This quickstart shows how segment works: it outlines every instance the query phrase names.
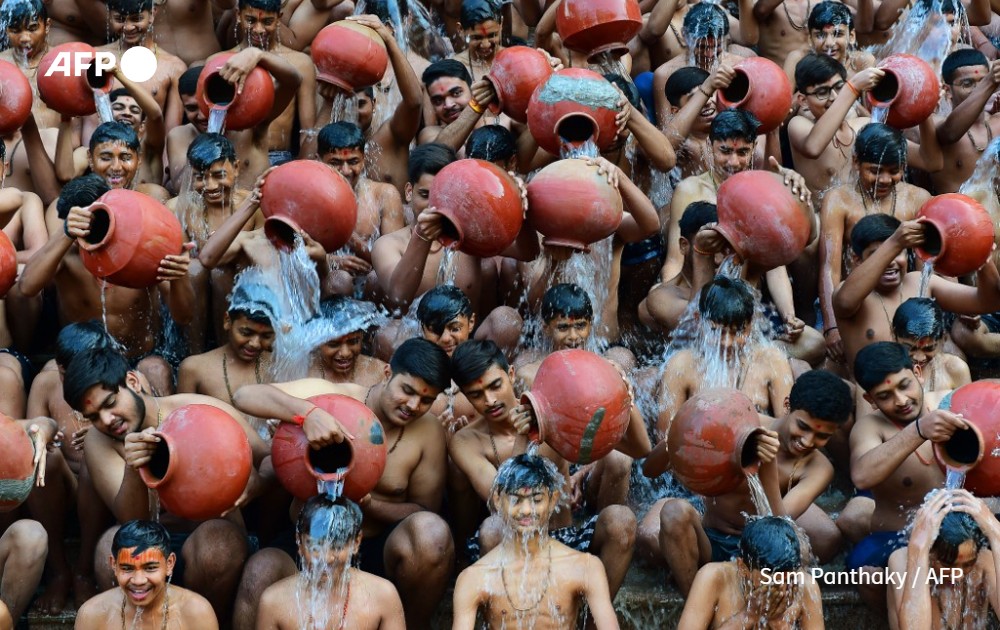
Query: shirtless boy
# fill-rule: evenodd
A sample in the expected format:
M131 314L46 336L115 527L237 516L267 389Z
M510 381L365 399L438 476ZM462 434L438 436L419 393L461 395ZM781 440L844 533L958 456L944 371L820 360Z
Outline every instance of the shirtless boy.
M852 75L875 65L875 58L871 53L857 46L857 37L853 14L849 6L839 1L825 0L813 6L808 17L810 44L810 50L801 49L791 52L786 58L784 66L786 73L793 82L795 78L795 69L800 60L810 52L827 56L837 61Z
M949 392L972 381L969 365L959 356L945 352L944 347L945 339L944 314L937 301L927 297L913 297L902 301L893 316L892 325L894 340L907 348L915 367L920 368L924 383L924 388L930 408L936 408L941 399Z
M386 317L371 303L341 296L334 296L321 301L319 314L323 321L322 326L328 326L332 336L317 348L314 366L318 366L321 376L332 383L353 384L365 387L373 386L384 380L385 371L389 366L379 359L363 353L362 348L365 337L371 330L384 324Z
M38 65L50 48L49 40L54 30L48 11L42 0L22 0L18 2L5 3L0 10L0 24L4 25L10 48L0 53L0 59L14 63L25 73L35 90L37 90L36 74ZM43 129L59 126L60 115L49 108L42 99L35 97L32 102L32 110L39 128Z

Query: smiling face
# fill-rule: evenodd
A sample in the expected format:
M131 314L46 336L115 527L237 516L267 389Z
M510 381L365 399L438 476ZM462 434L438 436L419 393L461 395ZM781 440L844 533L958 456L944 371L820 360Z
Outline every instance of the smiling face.
M102 385L96 385L88 389L82 400L80 412L84 420L91 422L97 430L117 441L124 441L126 435L140 430L145 418L145 403L138 393L139 385L137 378L130 372L126 379L126 387L121 387L116 390L111 390Z
M507 422L511 411L518 403L513 386L513 378L512 369L506 370L495 364L489 367L479 378L467 384L461 388L462 392L473 406L478 414L491 423Z
M917 338L909 337L899 337L896 341L906 348L914 365L923 369L933 360L939 347L939 340L928 337Z
M891 292L899 286L907 270L906 252L904 250L897 255L886 268L880 277L876 287L876 291L883 294ZM868 245L862 253L862 262L875 253L883 242L876 242Z
M365 165L363 151L358 148L342 148L331 150L322 156L322 161L341 174L348 182L352 188L356 187Z
M714 170L723 180L734 174L748 170L752 167L754 148L754 143L738 138L711 141Z
M280 13L261 10L248 7L239 10L239 26L242 38L252 47L268 50L273 46L280 23Z
M239 359L248 362L254 362L258 360L263 352L272 350L275 334L273 329L270 325L253 321L242 314L237 314L232 321L228 312L224 317L224 328L228 335L229 345Z
M592 323L590 319L565 317L560 316L553 319L545 324L544 329L546 334L552 341L554 351L567 349L584 348L591 333Z
M362 349L363 334L360 330L344 336L330 340L320 346L319 351L324 368L342 377L348 377L352 374Z
M386 420L398 426L404 426L427 413L443 390L433 387L421 378L408 374L394 374L386 385L380 397L379 406L383 416Z
M790 412L782 440L791 454L796 457L804 457L818 448L822 448L835 434L838 428L837 423L816 418L802 409Z
M445 126L455 121L460 115L471 99L471 92L468 85L461 79L455 77L445 76L434 81L427 89L428 94L439 125Z
M238 163L234 163L227 159L212 163L206 171L192 171L192 190L203 197L206 205L216 207L225 205L230 201L232 192L236 184L239 170Z
M33 59L39 56L45 49L45 43L48 30L51 20L40 21L32 18L27 24L9 25L6 29L6 34L16 58L23 60Z
M469 54L477 60L486 61L492 60L500 46L502 28L499 22L492 20L488 20L463 30L469 47Z
M894 163L882 164L863 162L858 165L859 183L862 190L867 194L873 196L877 201L889 196L903 176L903 165Z
M142 125L143 119L143 112L141 108L132 96L122 94L118 96L112 103L112 111L115 122L122 122L132 127L138 134Z
M809 32L814 52L831 57L846 65L849 51L855 42L855 33L845 24L838 24L834 25L827 25L820 29L814 29Z
M558 502L559 493L540 488L522 488L513 493L501 493L495 496L497 511L507 526L520 536L527 536L536 534L546 527Z
M92 171L102 177L112 189L120 189L129 187L139 167L139 157L137 152L125 144L119 141L111 141L97 145L91 157L90 164Z
M110 556L110 562L118 585L124 592L130 604L138 607L159 606L168 582L168 577L173 571L176 560L175 554L171 553L165 558L163 551L157 548L149 548L137 554L135 553L136 547L119 549L117 556Z
M120 38L125 47L129 47L141 44L145 38L153 22L153 11L146 10L139 13L126 15L118 11L109 12L109 25L112 35Z
M923 411L923 389L915 371L907 368L889 376L864 395L865 400L872 404L890 420L899 424L907 424L919 418Z
M450 357L458 345L468 340L475 325L475 313L470 317L460 315L449 321L439 335L426 326L422 326L423 337L442 348Z
M206 133L208 126L208 118L202 114L197 98L193 95L181 95L181 99L185 115L190 123L195 126L199 133Z

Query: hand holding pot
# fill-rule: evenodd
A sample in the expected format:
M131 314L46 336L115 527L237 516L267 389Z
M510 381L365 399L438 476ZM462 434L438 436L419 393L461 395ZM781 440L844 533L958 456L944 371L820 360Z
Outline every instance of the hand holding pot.
M342 443L346 439L355 440L354 436L347 432L341 424L330 414L320 407L316 406L306 414L302 427L310 446L315 450L337 443Z
M877 85L885 75L885 71L877 67L871 67L858 72L849 79L849 83L860 92L868 91Z
M65 220L64 229L68 236L74 239L86 238L90 233L91 223L93 215L89 207L83 208L74 206L70 210Z
M427 207L419 216L413 228L414 235L423 240L429 242L433 242L439 239L443 233L443 215L437 212L434 207Z
M925 242L925 237L924 222L917 220L909 220L902 223L897 229L893 235L893 237L902 248L907 249L922 246Z
M379 19L376 15L368 14L348 16L345 20L368 28L376 32L381 38L387 47L396 43L392 30Z
M785 333L783 336L786 341L793 343L800 337L804 330L805 324L802 320L793 315L785 321Z
M124 453L126 464L131 467L137 470L150 462L158 444L162 441L162 438L156 434L154 428L150 427L140 432L134 432L127 435L125 439Z
M363 259L353 255L344 255L340 256L331 256L329 259L332 268L343 270L349 273L353 276L361 276L366 275L372 270L372 266L368 262Z
M756 436L756 449L757 455L763 465L775 460L779 451L780 443L778 433L769 429L764 429L763 432Z
M783 177L784 185L789 188L793 195L798 197L801 201L807 204L811 203L811 193L802 175L795 171L781 166L775 157L771 156L769 161L772 171Z
M969 428L969 426L961 415L942 409L937 409L916 420L920 435L933 442L947 442L956 431Z
M615 123L617 131L617 137L620 137L626 129L632 113L633 108L624 93L616 85L615 87L621 95L621 97L618 103L621 110L615 117Z
M507 173L514 181L518 188L520 194L522 205L522 210L526 213L529 207L528 198L528 192L527 185L523 178L516 171L507 171Z
M527 402L523 403L513 408L510 417L513 425L518 434L530 434L535 435L538 431L537 421L531 404Z
M546 58L553 72L557 72L564 69L564 66L562 62L559 58L553 56L549 52L542 48L536 48L536 50L540 51Z
M712 256L726 249L729 245L721 233L714 229L715 223L709 223L702 227L696 235L693 244L694 251L696 254Z
M492 103L496 100L496 92L492 82L484 78L473 83L470 89L473 100L481 107L485 107Z
M714 92L728 88L735 77L736 73L732 66L725 64L720 64L703 83L700 89L710 97Z
M237 95L242 94L245 82L250 73L255 69L266 51L254 47L249 47L232 56L219 71L219 75L226 81L236 86Z
M195 246L195 242L189 242L184 244L182 253L178 255L169 255L164 257L160 262L157 272L157 282L172 282L187 278L191 259L191 253Z

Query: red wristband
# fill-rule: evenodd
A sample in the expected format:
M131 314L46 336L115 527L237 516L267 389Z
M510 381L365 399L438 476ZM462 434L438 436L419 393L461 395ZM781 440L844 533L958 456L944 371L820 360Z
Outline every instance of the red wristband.
M314 405L306 414L302 415L295 415L291 418L291 422L297 425L302 426L305 420L310 414L319 409L319 407Z

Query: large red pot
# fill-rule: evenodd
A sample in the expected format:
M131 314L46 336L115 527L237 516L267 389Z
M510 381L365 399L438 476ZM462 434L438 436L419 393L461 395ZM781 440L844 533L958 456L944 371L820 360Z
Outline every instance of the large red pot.
M556 13L556 28L563 43L567 48L586 54L590 60L598 54L604 52L620 55L628 52L628 43L636 36L643 26L641 11L637 0L563 0Z
M754 406L747 396L738 390L727 388L714 388L704 390L684 403L673 418L667 433L667 450L670 456L671 474L688 489L707 497L719 496L733 491L745 482L747 476L757 472L760 464L756 450L756 436L764 432Z
M386 72L389 61L386 47L381 37L374 30L351 21L339 21L323 28L316 36L310 46L310 55L316 67L318 79L335 85L351 93L379 82Z
M361 402L343 395L327 394L307 399L333 416L355 439L313 450L310 446L301 426L283 422L276 432L272 444L272 462L275 472L283 486L296 497L303 500L318 494L318 484L343 482L342 495L357 502L374 489L384 471L387 453L382 425L372 411Z
M253 463L252 451L244 429L237 420L218 407L202 404L191 404L179 408L170 413L155 433L162 441L157 445L150 462L138 470L142 480L149 488L157 490L160 502L167 511L182 518L193 520L205 520L219 517L234 506L244 491L249 480Z
M560 155L560 135L572 144L582 144L588 140L594 140L599 150L605 150L613 144L617 135L615 118L619 110L620 92L602 76L590 70L578 68L571 68L557 71L543 84L536 89L529 102L527 116L529 129L539 146L554 155Z
M18 267L15 247L7 235L0 229L0 299L12 288L16 281L18 272Z
M429 193L429 205L445 217L444 232L440 238L441 242L447 246L453 245L466 254L479 257L490 257L498 255L513 243L522 227L524 215L519 188L508 174L492 163L474 159L464 159L452 163L443 168L434 179Z
M996 457L1000 444L1000 379L983 379L957 388L950 396L950 409L953 413L960 414L972 428L956 431L948 442L934 443L934 453L943 471L949 468L966 473L965 488L977 496L1000 496L1000 458Z
M882 61L878 67L885 71L885 75L876 86L867 93L866 98L868 107L875 116L874 108L889 108L884 123L899 129L910 128L922 122L934 112L938 105L940 94L940 85L932 67L920 58L907 54L894 54Z
M546 56L539 50L525 46L512 46L501 50L495 57L487 77L493 85L497 96L497 102L490 105L494 113L501 111L511 118L521 123L527 122L527 111L529 102L534 91L552 75L553 71Z
M792 87L786 74L782 68L773 62L763 57L751 57L743 60L734 67L735 75L728 88L718 91L717 98L721 110L729 108L736 108L750 111L760 122L759 134L767 133L779 127L788 115L792 104Z
M357 201L350 184L338 173L325 164L311 160L294 160L276 168L268 174L261 190L261 210L265 218L265 233L279 248L292 246L298 228L302 229L331 253L337 250L349 241L357 221Z
M242 92L237 94L235 85L222 78L219 71L234 54L230 53L220 53L206 62L199 76L196 91L196 98L203 116L209 117L211 110L216 109L226 111L224 129L237 130L249 129L263 122L271 112L275 97L273 81L269 73L259 66L255 67L246 78Z
M38 67L36 77L38 91L41 98L51 109L68 116L87 116L97 113L94 95L95 89L107 92L111 90L112 75L106 72L99 78L92 63L84 76L75 75L70 71L75 69L75 63L66 73L60 69L54 70L51 76L45 76L59 55L68 55L75 60L76 53L88 53L92 57L96 51L94 47L81 42L70 42L53 47L43 57Z
M24 124L31 112L33 97L31 84L23 72L15 64L0 60L0 134L12 133Z
M86 238L78 239L83 264L93 275L116 285L133 288L144 288L156 284L158 266L165 256L181 254L184 236L179 220L165 206L146 194L126 189L114 189L105 194L89 207L92 213L90 233Z
M578 349L557 351L546 357L540 366L530 391L521 398L532 405L539 427L538 439L551 447L561 456L570 462L585 464L598 460L611 452L624 435L628 427L632 402L626 384L619 371L613 364L594 353Z
M34 449L31 439L20 424L0 412L0 513L13 510L26 500L35 483Z
M718 189L717 200L718 224L714 228L722 234L741 258L767 270L788 264L797 259L807 245L810 234L810 220L806 209L784 184L781 176L767 171L752 170L738 173L727 178Z
M994 230L991 217L982 205L970 197L955 192L934 197L923 204L916 218L925 222L925 244L915 251L923 261L933 260L934 271L947 276L959 276L974 272L986 262L991 254L994 241Z
M623 202L619 191L609 184L606 175L599 174L597 166L587 164L583 158L558 160L538 172L527 186L529 208L527 217L533 228L544 235L543 244L553 246L559 246L588 251L590 244L601 240L613 234L620 224L623 216Z

